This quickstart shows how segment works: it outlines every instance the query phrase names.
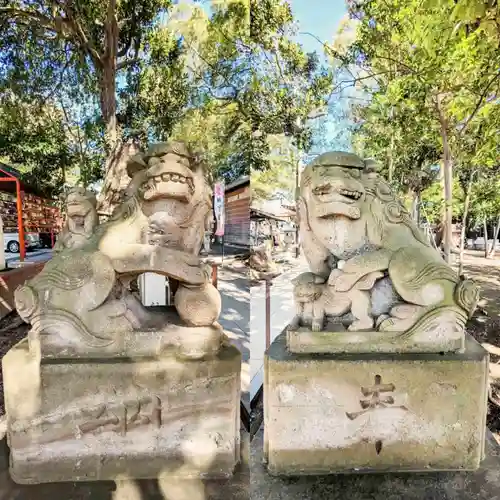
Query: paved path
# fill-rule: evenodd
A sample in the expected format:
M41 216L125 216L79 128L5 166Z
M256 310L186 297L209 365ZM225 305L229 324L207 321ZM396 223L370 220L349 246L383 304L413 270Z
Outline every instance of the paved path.
M250 320L250 294L247 274L245 268L237 269L232 269L221 267L218 273L218 288L221 294L222 300L222 310L219 320L231 342L242 352L243 359L241 379L242 387L242 400L249 410L249 396L250 358L250 330L249 326Z
M263 367L264 353L266 348L265 343L265 283L251 287L250 297L250 348L251 352L250 369L250 400L254 397L263 382ZM302 255L298 260L292 259L291 263L293 268L280 275L272 281L271 292L271 343L278 334L279 335L294 316L293 287L291 280L299 274L309 270L305 259Z
M473 279L479 283L481 287L481 298L480 305L485 308L490 316L500 318L500 250L497 254L496 258L490 259L484 258L484 252L469 250L464 254L464 272L466 276Z

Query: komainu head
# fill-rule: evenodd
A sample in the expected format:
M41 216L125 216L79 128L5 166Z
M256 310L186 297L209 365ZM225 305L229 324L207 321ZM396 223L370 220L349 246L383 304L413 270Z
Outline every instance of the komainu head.
M138 187L138 194L140 199L147 203L159 200L176 200L186 204L195 203L206 195L207 188L204 169L202 164L198 157L183 142L169 142L152 145L145 153L140 153L131 158L127 166L128 173Z

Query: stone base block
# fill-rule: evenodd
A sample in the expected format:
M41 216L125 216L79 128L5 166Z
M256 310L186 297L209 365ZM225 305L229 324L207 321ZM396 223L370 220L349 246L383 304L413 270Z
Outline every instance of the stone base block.
M273 343L266 354L264 391L265 417L264 451L270 474L286 475L402 471L477 470L484 454L488 376L488 353L468 335L463 353L387 354L293 354L286 347L286 334L282 333Z
M214 359L199 361L181 361L174 357L144 358L41 360L31 355L26 338L9 351L2 360L6 410L8 421L7 439L11 451L10 472L15 482L23 484L69 481L112 480L119 478L157 478L163 476L217 478L230 477L239 460L240 446L240 419L239 414L241 354L234 346L224 346Z
M264 466L262 453L263 433L261 429L252 440L250 499L293 500L497 500L500 489L500 447L491 433L487 430L486 449L486 457L477 471L469 472L429 472L425 474L390 473L368 474L350 474L313 476L303 476L299 479L282 476L270 476Z
M173 306L154 306L145 308L149 314L151 323L148 327L141 330L118 332L106 339L94 337L89 333L84 333L84 328L73 328L74 325L66 324L63 328L60 322L55 328L49 321L47 326L42 324L35 328L31 329L28 336L31 350L39 350L43 358L95 358L112 357L119 358L163 356L172 353L181 359L199 359L215 355L225 340L223 330L220 324L216 323L210 326L188 326L181 319ZM40 328L44 331L39 333Z
M464 350L465 342L464 332L457 330L454 336L445 335L440 337L438 329L434 331L416 333L406 338L406 332L348 331L341 325L334 325L330 330L316 332L307 327L301 327L295 330L290 328L287 333L287 348L294 353L365 353L370 352L393 353L460 352Z

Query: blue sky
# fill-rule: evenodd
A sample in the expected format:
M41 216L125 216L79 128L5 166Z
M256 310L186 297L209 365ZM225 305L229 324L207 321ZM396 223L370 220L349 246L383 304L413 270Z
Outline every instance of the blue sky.
M289 0L295 17L299 21L300 31L309 32L315 35L324 42L331 42L341 20L346 13L346 9L345 0ZM301 35L299 39L306 51L316 51L321 52L322 48L320 44L310 36Z
M286 0L290 3L295 19L299 25L299 32L309 32L325 43L331 43L341 21L347 13L345 0ZM349 123L330 115L320 123L315 121L312 128L321 127L326 131L323 139L328 144L321 144L316 129L314 133L314 153L319 153L325 149L342 149L347 150L351 148L350 137L347 131ZM304 34L298 34L298 40L303 46L306 52L316 51L320 57L324 54L322 44L311 36ZM336 97L332 99L334 107L341 108L345 105L346 101L340 102ZM210 1L202 3L204 8L210 11ZM190 3L194 0L179 0Z
M331 43L342 19L346 15L347 11L345 0L289 0L295 17L299 25L300 32L309 32L324 42ZM314 143L311 153L317 154L330 149L351 150L350 135L347 128L351 124L338 116L329 116L321 122L312 122ZM297 38L307 52L317 51L319 55L323 55L323 46L311 36L302 34ZM336 96L332 101L333 107L339 111L346 105L346 101L338 101ZM322 144L317 133L317 127L323 128L325 132Z

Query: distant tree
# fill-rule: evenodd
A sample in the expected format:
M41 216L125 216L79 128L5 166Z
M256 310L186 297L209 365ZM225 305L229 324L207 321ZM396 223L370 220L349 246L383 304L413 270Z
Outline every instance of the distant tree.
M445 197L444 215L445 239L445 256L449 261L451 244L453 166L462 162L462 140L470 131L477 139L476 150L483 155L482 165L493 162L499 148L493 139L498 113L498 92L500 77L499 31L497 21L498 5L494 2L458 0L454 2L423 0L348 1L350 17L356 22L356 36L347 51L339 52L332 49L347 71L355 66L365 75L357 80L374 97L385 127L393 131L398 125L398 117L413 114L402 137L405 144L412 142L412 134L427 131L425 139L430 141L431 150L437 145L440 153ZM365 141L376 141L382 135L396 138L385 146L389 154L389 175L395 170L393 160L400 147L396 143L397 135L378 130L374 138L365 137ZM482 139L475 131L479 128L483 129Z
M19 101L14 95L3 95L0 99L0 156L4 162L17 168L23 175L23 180L34 186L43 194L49 197L57 196L63 188L68 175L72 174L77 160L65 128L64 118L60 110L52 106L47 105L43 106Z
M293 202L295 198L296 178L300 164L301 158L300 151L293 145L291 140L283 135L278 136L269 136L268 140L270 151L269 159L270 167L264 170L252 170L251 175L252 200L267 200L280 198L289 202Z
M104 174L117 175L114 167L121 162L123 127L133 127L138 103L134 102L135 110L131 109L130 102L124 99L121 107L119 101L120 81L127 87L126 93L142 97L141 103L145 108L143 115L149 113L165 88L157 80L168 75L168 66L176 66L180 54L179 46L161 26L161 20L173 3L169 0L124 1L103 0L56 2L41 0L5 0L0 7L0 25L3 35L0 41L0 88L9 88L18 95L29 96L35 101L49 100L61 92L68 98L75 92L79 94L78 105L96 96L99 113L106 147L106 163ZM161 114L156 106L156 118L163 117L163 123L168 122L170 110L168 105ZM105 179L103 196L106 201L106 191L113 183ZM143 74L142 89L138 89L137 74ZM144 64L150 66L145 75Z

